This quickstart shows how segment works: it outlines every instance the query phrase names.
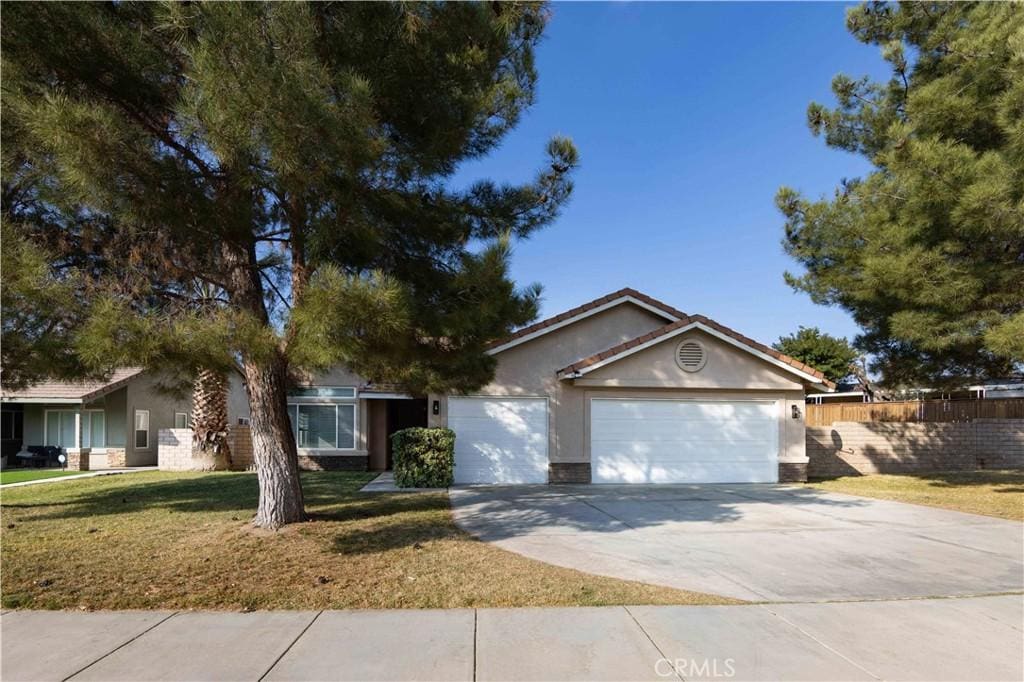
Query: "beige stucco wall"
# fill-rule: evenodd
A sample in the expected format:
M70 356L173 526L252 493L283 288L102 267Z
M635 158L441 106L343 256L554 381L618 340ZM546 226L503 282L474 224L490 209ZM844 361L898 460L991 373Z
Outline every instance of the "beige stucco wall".
M803 414L805 389L796 376L696 329L574 379L558 379L555 371L580 359L602 351L664 325L666 321L638 307L624 304L499 353L495 380L475 395L543 396L549 399L549 458L552 463L589 463L589 402L596 397L646 397L690 399L754 399L777 402L780 462L806 463ZM708 360L703 370L687 374L675 364L676 347L682 338L697 338L704 345ZM447 424L447 402L445 396L431 395L431 401L440 401L440 415L429 414L431 426ZM794 404L801 411L798 420L791 417Z
M665 325L666 320L632 304L624 303L497 354L498 363L494 380L474 395L507 395L547 397L549 401L549 457L552 462L589 462L584 452L584 391L556 377L557 370L579 359L604 350ZM430 425L447 425L447 399L443 396L432 395L430 400L440 400L440 415L428 415Z
M588 373L575 381L579 385L588 385L672 388L715 389L802 390L802 385L794 375L699 330L695 329L666 340ZM675 362L676 350L680 343L693 340L704 346L707 360L704 367L696 372L685 372Z

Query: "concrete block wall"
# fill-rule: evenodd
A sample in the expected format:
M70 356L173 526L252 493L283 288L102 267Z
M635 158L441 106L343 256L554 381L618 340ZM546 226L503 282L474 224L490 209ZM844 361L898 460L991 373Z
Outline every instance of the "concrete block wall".
M808 477L815 478L876 473L898 473L1005 468L1024 468L1024 419L979 419L970 422L940 423L892 422L835 422L831 426L807 427Z
M192 430L187 428L168 428L158 430L158 465L160 470L171 471L186 471L191 469Z
M976 426L976 455L982 463L985 468L1024 468L1024 420L979 419L974 422Z
M175 471L186 471L192 469L191 453L192 449L192 430L185 428L174 428L170 429L160 429L158 433L158 462L160 470ZM249 470L253 468L253 450L249 426L233 425L228 428L228 444L231 454L231 469L236 470Z

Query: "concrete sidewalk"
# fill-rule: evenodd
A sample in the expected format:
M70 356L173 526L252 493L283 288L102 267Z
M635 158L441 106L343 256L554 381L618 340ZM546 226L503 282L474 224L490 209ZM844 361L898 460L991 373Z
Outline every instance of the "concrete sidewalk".
M94 477L125 474L136 473L159 470L157 466L144 466L140 467L104 469L92 471L85 471L79 474L38 479L33 480L0 485L0 489L6 490L12 488L36 485L51 484ZM8 471L14 471L17 469L12 469Z
M12 682L35 680L502 680L1020 680L1024 675L1021 595L956 599L696 607L638 607L218 613L208 612L7 612L0 617L3 681Z

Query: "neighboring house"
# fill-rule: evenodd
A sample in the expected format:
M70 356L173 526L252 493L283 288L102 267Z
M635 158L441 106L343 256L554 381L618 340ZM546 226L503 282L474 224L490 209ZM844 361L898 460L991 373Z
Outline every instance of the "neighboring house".
M957 389L940 390L927 388L910 388L891 391L892 399L899 400L932 400L945 399L954 400L1024 398L1024 377L1011 377L1003 379L991 379ZM870 402L868 396L854 384L838 384L834 393L807 396L807 404L857 403Z
M834 391L829 393L820 393L807 396L806 401L809 404L857 403L869 402L869 400L866 393L855 383L837 383Z
M57 446L67 455L69 469L95 469L155 465L157 461L157 433L159 429L187 425L190 398L177 399L157 390L154 376L137 368L117 369L106 381L67 382L45 381L18 391L3 390L0 396L2 402L3 454L9 458L18 451L33 446Z
M489 348L498 361L494 380L472 395L412 397L370 385L343 369L332 372L293 392L289 400L301 465L308 468L390 469L389 437L396 429L417 425L448 426L456 432L455 482L491 484L567 483L770 482L805 478L806 464L803 410L807 393L832 391L834 387L820 372L700 315L690 315L631 289L624 289L520 330Z

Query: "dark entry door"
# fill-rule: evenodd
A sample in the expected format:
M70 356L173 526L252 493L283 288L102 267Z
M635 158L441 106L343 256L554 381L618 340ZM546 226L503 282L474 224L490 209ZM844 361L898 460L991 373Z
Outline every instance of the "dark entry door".
M387 411L388 433L386 451L387 455L386 466L389 471L393 468L393 456L391 436L394 432L407 428L427 426L427 399L394 399L388 400Z

